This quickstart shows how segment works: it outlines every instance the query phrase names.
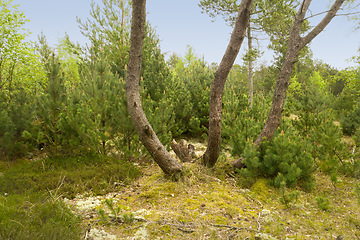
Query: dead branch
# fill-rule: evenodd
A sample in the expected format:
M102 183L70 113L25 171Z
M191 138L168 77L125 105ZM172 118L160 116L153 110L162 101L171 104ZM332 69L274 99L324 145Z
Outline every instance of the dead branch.
M212 226L222 228L228 228L234 230L243 230L253 232L259 233L260 231L254 229L242 227L238 227L229 225L213 224L209 224Z
M342 164L343 164L343 160L342 159L338 154L335 149L332 149L335 154L339 159L341 163Z
M261 212L259 212L257 220L258 228L258 232L262 231L261 230L261 225L259 221L261 216Z
M171 147L175 153L182 162L193 162L193 158L190 155L190 154L193 149L193 145L189 144L189 146L186 141L187 140L181 139L178 144L175 140L172 140Z

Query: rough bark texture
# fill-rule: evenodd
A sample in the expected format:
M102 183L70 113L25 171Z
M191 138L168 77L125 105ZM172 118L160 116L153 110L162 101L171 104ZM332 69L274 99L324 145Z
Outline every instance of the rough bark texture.
M240 9L237 18L234 29L232 33L230 41L225 53L217 70L213 81L211 87L210 93L209 126L208 144L207 149L203 156L204 164L209 167L213 167L217 161L220 152L221 136L222 103L223 90L228 74L232 67L237 56L246 33L246 29L249 23L249 19L253 0L241 0Z
M139 89L139 82L141 69L143 46L144 33L146 16L146 0L133 0L132 24L131 27L131 44L128 69L126 81L126 89L128 109L130 115L140 139L155 161L166 174L175 174L181 171L181 165L177 160L172 157L159 140L147 119L143 111L140 98Z
M313 40L329 23L333 19L345 0L336 0L328 12L319 24L310 32L306 36L302 37L300 35L301 26L304 20L307 11L312 0L304 0L301 4L295 19L290 33L287 51L282 67L278 76L273 98L272 104L265 126L255 142L256 147L260 145L264 139L271 139L280 124L285 100L286 98L286 92L289 85L291 74L298 57L300 50ZM233 163L235 168L242 165L242 157Z

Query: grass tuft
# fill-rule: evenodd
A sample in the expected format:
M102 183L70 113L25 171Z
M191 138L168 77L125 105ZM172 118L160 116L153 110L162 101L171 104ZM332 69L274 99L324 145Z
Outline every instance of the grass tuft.
M35 194L30 196L22 195L11 195L13 196L0 197L0 239L8 239L17 240L30 239L47 240L52 239L65 240L80 239L82 231L80 225L81 220L78 216L74 215L68 207L63 202L44 195Z

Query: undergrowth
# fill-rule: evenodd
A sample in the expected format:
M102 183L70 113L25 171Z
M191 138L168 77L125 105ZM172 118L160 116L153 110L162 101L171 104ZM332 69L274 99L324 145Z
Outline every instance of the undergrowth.
M63 201L40 194L24 195L17 195L5 196L0 197L0 240L21 240L28 239L47 240L51 239L64 240L70 240L81 239L82 230L80 226L81 218L77 216L67 207Z
M26 160L21 160L9 169L0 169L3 173L0 179L0 195L9 194L33 193L47 191L56 191L63 196L68 198L72 198L81 193L82 194L85 192L97 195L106 193L117 190L121 184L128 184L141 174L140 170L132 164L124 160L102 156L96 156L92 157L51 158L34 161Z

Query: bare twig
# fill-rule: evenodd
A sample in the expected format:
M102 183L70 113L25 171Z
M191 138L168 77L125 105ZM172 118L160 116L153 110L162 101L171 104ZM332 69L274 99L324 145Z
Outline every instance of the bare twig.
M229 225L213 224L209 224L212 226L216 227L227 228L235 230L243 230L253 232L259 233L259 231L254 229L242 227L238 227Z
M360 11L356 12L348 13L339 14L336 14L336 16L348 16L353 15L360 14Z
M305 20L309 19L313 17L328 13L330 11L328 10L326 11L325 11L315 14L309 16L309 17L303 19Z
M261 230L261 225L259 221L261 216L261 212L259 212L257 220L258 226L258 232L262 231Z
M338 154L335 149L332 149L335 154L339 159L341 163L342 164L343 164L343 160L342 159Z

